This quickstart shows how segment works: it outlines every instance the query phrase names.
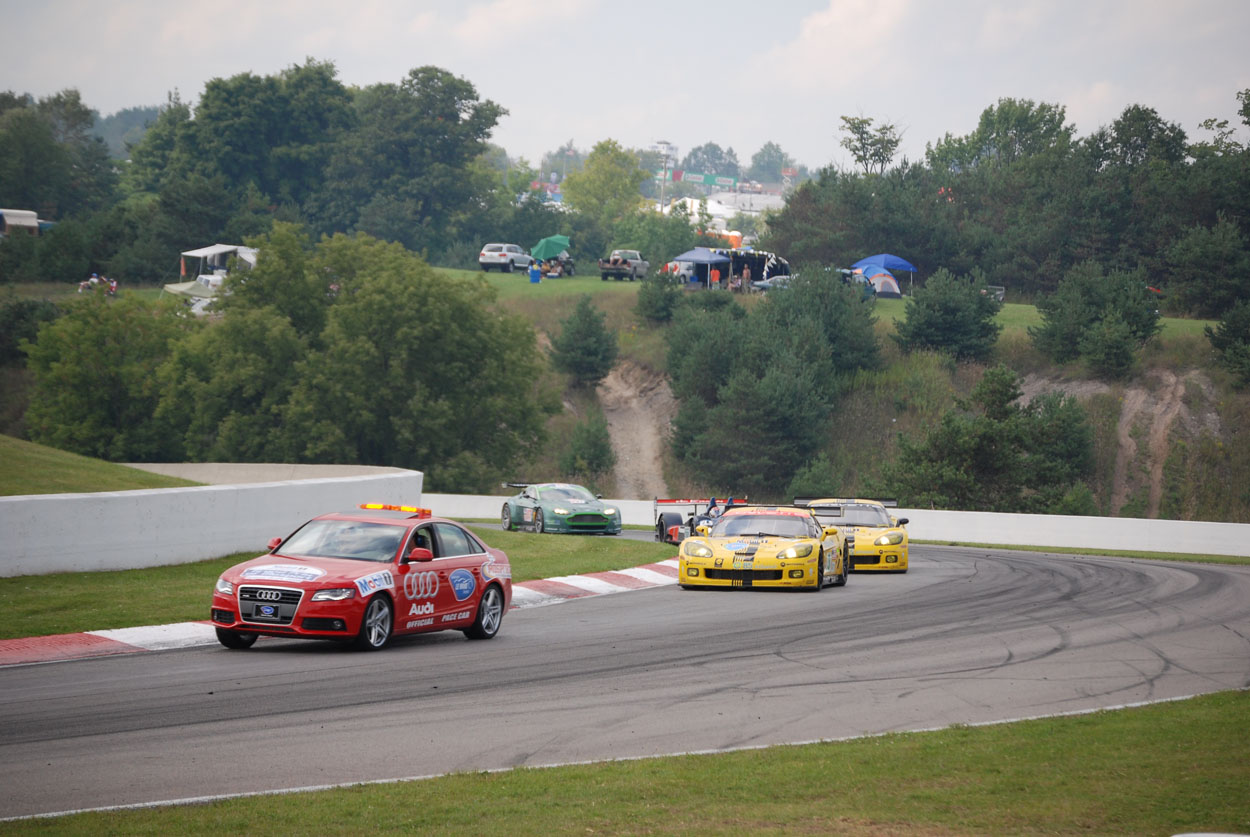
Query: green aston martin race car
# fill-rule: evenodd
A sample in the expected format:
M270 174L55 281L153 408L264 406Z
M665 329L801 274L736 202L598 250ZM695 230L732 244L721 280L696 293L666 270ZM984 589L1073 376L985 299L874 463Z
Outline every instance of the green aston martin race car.
M503 529L528 528L538 533L620 534L622 526L620 509L603 502L583 486L564 483L507 483L508 487L521 488L521 492L509 498L503 505L501 513L501 525Z

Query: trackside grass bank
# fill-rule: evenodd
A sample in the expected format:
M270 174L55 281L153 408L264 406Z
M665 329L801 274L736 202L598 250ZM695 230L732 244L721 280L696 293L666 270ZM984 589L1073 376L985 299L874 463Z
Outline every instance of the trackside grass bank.
M262 546L253 552L245 552L207 561L134 570L55 574L0 578L0 611L6 615L0 622L0 640L207 619L212 587L219 574L227 567L265 552ZM489 545L505 550L512 565L514 582L575 574L628 568L675 557L676 549L671 545L609 537L553 535L501 531L498 526L472 526ZM139 588L151 592L140 602L132 593Z
M0 824L2 834L158 834L209 835L253 833L259 823L280 823L283 834L344 835L366 833L506 835L669 834L1028 835L1165 835L1186 832L1250 832L1250 760L1245 757L1246 731L1250 726L1250 692L1239 691L1150 706L976 728L959 726L937 731L735 752L469 774L320 791L222 800L203 804L83 814Z

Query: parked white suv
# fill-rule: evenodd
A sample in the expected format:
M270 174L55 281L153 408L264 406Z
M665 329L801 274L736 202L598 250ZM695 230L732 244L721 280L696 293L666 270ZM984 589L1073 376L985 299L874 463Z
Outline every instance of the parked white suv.
M514 244L494 243L489 243L483 246L479 256L479 264L484 272L494 268L506 273L519 269L526 270L534 260L519 246Z

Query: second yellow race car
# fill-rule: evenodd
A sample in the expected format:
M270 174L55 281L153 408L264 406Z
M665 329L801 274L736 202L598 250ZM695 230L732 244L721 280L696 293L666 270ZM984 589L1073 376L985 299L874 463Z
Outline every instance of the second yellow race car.
M898 504L892 500L825 498L794 498L795 506L810 509L823 526L837 526L844 538L844 551L848 556L853 571L907 572L909 543L908 533L904 527L908 522L907 518L896 519L886 510Z
M683 539L679 552L679 583L683 588L704 587L757 587L803 589L817 592L826 585L841 586L847 583L849 568L842 549L843 537L836 527L823 527L810 510L784 506L742 506L729 508L710 525L698 525L696 535Z

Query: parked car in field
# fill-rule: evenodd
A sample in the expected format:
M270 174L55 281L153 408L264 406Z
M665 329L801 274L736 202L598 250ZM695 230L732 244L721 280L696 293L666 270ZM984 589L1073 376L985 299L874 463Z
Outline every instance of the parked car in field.
M274 537L266 554L226 569L216 581L209 613L221 645L231 649L249 649L260 635L349 641L362 650L379 650L395 635L458 629L474 640L494 637L512 601L511 566L505 553L484 544L476 535L454 521L433 517L429 509L366 503L357 511L321 515L309 521L286 538Z
M608 258L598 260L598 265L601 275L601 279L606 281L610 276L618 280L626 279L632 281L646 276L650 269L649 263L637 250L617 249L612 251Z
M519 245L503 243L489 243L484 245L479 255L479 264L483 271L494 269L507 273L527 269L534 260Z

